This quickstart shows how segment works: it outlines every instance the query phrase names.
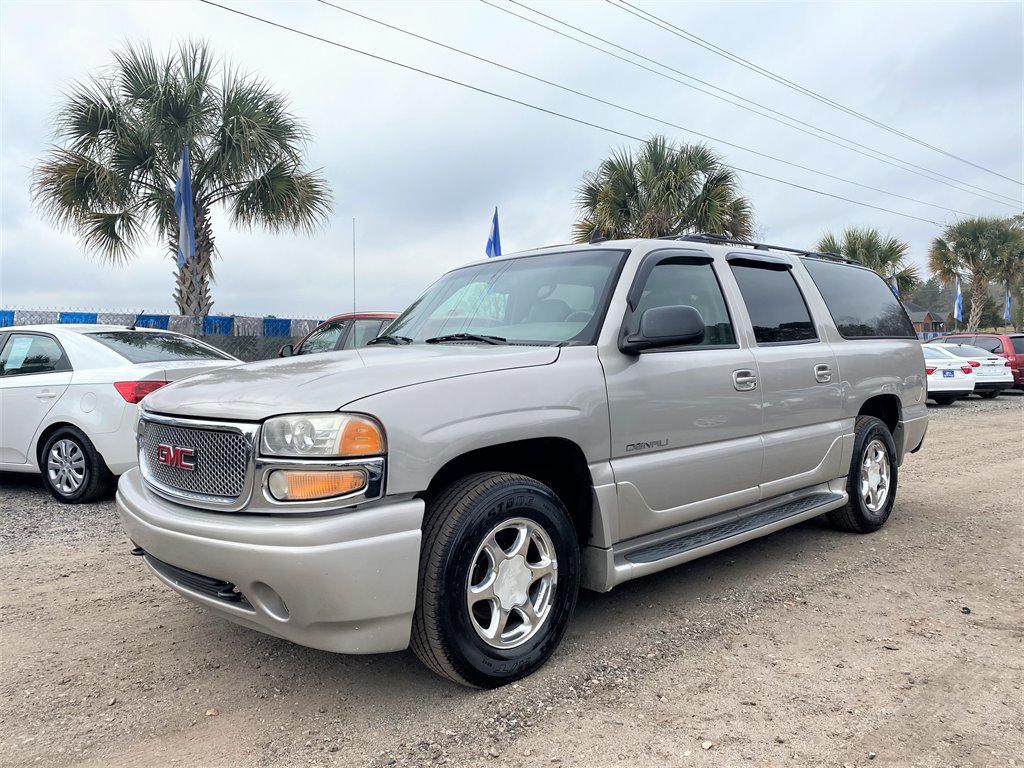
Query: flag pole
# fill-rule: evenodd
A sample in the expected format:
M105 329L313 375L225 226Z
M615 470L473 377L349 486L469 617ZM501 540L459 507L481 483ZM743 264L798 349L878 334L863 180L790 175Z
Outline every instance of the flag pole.
M356 311L356 220L353 216L352 223L352 302L353 300L352 309L354 314Z

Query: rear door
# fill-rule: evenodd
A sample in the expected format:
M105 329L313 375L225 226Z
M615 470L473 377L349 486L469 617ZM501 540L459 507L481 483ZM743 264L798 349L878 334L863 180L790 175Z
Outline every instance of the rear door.
M0 459L0 463L13 464L25 464L29 462L30 447L32 439L46 415L67 389L72 377L71 363L58 341L50 334L14 332L8 335L0 352Z
M758 501L763 450L761 440L761 394L756 382L753 354L742 343L724 298L716 265L706 253L681 249L665 249L647 255L638 270L626 310L623 333L634 332L644 311L659 306L688 305L697 309L705 320L705 339L699 344L653 350L637 355L625 355L617 349L602 351L609 401L612 446L611 459L619 496L619 539L627 539Z
M763 499L831 480L841 474L842 392L834 350L820 335L789 262L778 257L735 254L728 257L730 269L737 284L753 329L756 345L753 349L762 401L765 456L760 480Z

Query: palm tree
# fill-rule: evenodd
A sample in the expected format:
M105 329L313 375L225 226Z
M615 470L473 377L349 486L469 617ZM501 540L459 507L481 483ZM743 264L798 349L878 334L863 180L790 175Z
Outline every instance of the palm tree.
M822 252L836 254L850 259L854 259L877 272L890 282L894 277L900 294L904 297L921 283L918 268L908 260L909 245L891 234L883 236L877 229L869 227L847 227L839 238L828 232L818 241L817 249Z
M577 242L587 242L596 228L603 236L614 239L637 237L662 237L691 232L712 232L740 239L750 239L753 227L753 210L750 201L740 196L738 176L710 148L702 144L676 146L663 136L654 136L643 143L636 155L628 149L620 149L603 161L596 172L587 173L578 191L577 202L581 217L574 227L574 237Z
M216 65L206 43L189 41L162 59L148 46L131 46L113 54L115 62L108 70L72 87L55 116L56 142L33 171L32 196L45 215L58 226L75 233L86 251L117 266L131 260L154 233L175 255L178 244L178 226L173 204L179 159L184 148L189 150L195 226L195 258L178 272L174 298L182 315L206 315L211 307L212 256L215 251L212 215L220 207L235 226L311 232L324 223L330 210L330 189L320 171L304 168L304 149L310 133L289 111L286 97L271 90L266 82L229 67Z
M971 309L968 321L968 330L975 331L979 325L989 283L995 279L1011 283L1019 279L1021 252L1021 234L1011 220L988 217L976 217L962 220L945 228L942 236L934 240L929 253L930 268L947 284L953 282L957 277L970 279Z

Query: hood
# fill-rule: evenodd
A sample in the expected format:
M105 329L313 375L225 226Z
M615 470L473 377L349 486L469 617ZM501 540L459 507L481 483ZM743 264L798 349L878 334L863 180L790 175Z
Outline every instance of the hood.
M267 360L197 375L160 389L145 398L144 409L158 413L219 419L254 421L285 413L336 411L355 400L385 391L438 380L495 371L552 364L558 359L558 347L485 346L479 345L416 345L378 346L349 351Z

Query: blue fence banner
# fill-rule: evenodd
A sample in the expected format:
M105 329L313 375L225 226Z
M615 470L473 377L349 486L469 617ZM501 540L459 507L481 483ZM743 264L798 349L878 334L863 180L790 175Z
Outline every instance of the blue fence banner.
M13 310L0 310L0 327L6 327L13 326L15 314Z
M203 335L210 336L229 336L233 334L234 318L230 316L203 316Z
M58 322L61 324L97 324L97 312L60 312Z
M164 330L168 329L170 315L141 314L136 319L136 327L148 328Z
M263 323L263 337L287 337L290 335L291 319L264 318Z

